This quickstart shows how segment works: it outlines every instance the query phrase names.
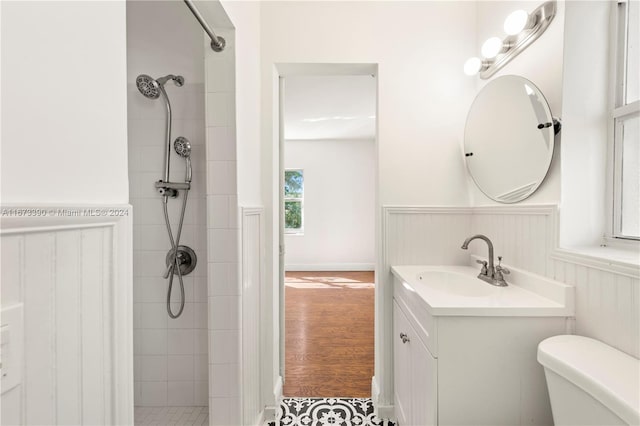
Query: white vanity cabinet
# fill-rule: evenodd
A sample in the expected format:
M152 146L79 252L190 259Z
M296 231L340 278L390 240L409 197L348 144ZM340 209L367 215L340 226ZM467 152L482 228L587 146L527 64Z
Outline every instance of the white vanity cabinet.
M428 350L396 301L394 303L394 342L395 402L397 422L402 425L436 425L437 395L437 361Z
M522 287L513 286L494 295L440 297L443 291L433 292L425 287L426 275L417 274L418 280L403 279L396 270L407 275L414 272L408 267L394 267L393 339L394 361L394 399L396 420L400 426L450 425L481 426L553 425L552 417L543 368L536 362L537 344L548 337L567 333L573 312L572 290L561 286L557 290L568 298L564 304L548 298L540 297ZM478 280L477 286L489 285ZM545 293L554 296L548 288Z

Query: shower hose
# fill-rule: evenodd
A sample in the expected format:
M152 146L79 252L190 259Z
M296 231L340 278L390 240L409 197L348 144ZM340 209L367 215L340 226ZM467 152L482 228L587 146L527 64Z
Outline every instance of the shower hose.
M175 240L174 239L169 219L168 208L168 195L165 195L163 201L163 208L165 221L172 248L171 251L171 264L168 269L169 277L168 275L169 283L167 293L166 305L168 314L172 319L178 318L183 312L185 304L185 293L182 273L180 265L180 261L178 255L178 251L185 213L189 190L187 189L183 191L183 199L181 213ZM180 287L181 298L180 301L180 308L176 314L173 313L171 306L171 299L174 276L174 271L177 271Z

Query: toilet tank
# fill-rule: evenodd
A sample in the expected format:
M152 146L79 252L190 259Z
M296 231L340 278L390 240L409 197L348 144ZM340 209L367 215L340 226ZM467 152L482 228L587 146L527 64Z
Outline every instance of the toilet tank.
M562 335L549 338L539 343L537 356L538 362L544 366L555 425L596 425L600 426L619 425L640 425L640 360L596 340L582 336Z

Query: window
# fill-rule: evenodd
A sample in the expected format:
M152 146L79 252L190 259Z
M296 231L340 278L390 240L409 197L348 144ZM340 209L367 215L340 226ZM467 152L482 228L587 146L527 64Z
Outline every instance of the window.
M301 234L303 231L303 207L304 183L303 170L285 170L284 188L285 232L288 233Z
M613 190L612 236L616 238L633 239L640 239L640 83L640 1L617 1L615 40L614 91L612 98L613 155L612 154Z

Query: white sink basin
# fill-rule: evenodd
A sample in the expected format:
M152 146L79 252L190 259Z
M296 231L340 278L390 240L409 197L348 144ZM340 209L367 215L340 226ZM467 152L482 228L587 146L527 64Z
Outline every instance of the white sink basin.
M480 269L475 263L473 267L444 265L440 266L414 265L402 265L394 266L390 269L395 277L394 296L413 300L409 306L422 305L431 315L458 316L561 316L569 317L574 315L574 290L572 286L508 266L512 273L507 277L508 287L493 286L477 278Z
M499 292L499 288L491 285L483 281L476 277L465 274L458 273L450 271L423 271L417 275L417 280L431 288L438 291L468 297L483 297L492 295Z

